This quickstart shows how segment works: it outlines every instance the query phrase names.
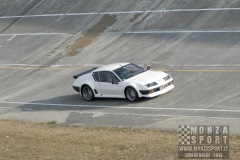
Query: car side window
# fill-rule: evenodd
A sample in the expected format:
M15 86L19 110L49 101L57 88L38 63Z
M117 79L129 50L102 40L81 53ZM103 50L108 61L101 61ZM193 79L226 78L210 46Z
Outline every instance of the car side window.
M94 80L98 82L100 81L99 73L98 72L94 72L93 75Z
M117 76L112 73L112 82L120 82L119 78L115 77Z
M108 71L101 71L103 72L99 72L100 79L99 82L105 82L112 83L112 74L111 76L112 73Z

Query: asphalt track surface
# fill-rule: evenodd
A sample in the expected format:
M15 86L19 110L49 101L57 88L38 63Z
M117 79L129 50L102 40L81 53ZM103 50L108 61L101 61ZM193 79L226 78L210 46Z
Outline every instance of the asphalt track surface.
M23 1L3 0L0 5L0 115L0 119L12 119L41 122L54 121L65 124L83 124L107 126L138 127L173 130L177 130L179 125L188 124L207 125L230 125L230 132L234 134L240 134L240 52L240 23L239 19L240 11L240 4L238 0L227 1L223 0L195 0L187 1L165 0L82 0L29 0ZM154 70L162 70L173 76L175 80L175 89L164 95L151 99L142 99L135 103L131 103L123 99L98 99L92 102L85 102L71 87L74 80L72 76L91 67L116 62L131 62L141 64L150 64Z

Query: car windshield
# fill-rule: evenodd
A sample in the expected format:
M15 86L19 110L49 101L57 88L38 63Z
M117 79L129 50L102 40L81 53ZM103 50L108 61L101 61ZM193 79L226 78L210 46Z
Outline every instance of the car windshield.
M130 78L135 76L139 74L144 72L144 68L134 64L128 64L126 65L114 70L114 73L118 75L119 78L123 81Z

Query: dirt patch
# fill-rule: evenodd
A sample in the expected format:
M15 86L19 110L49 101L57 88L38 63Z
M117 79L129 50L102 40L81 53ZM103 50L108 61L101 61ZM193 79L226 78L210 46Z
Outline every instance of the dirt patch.
M104 15L98 23L96 24L91 28L84 33L83 36L76 40L75 41L72 45L68 45L66 48L67 52L67 56L74 56L76 55L81 52L79 50L84 48L90 45L98 39L101 33L103 33L107 28L108 27L113 25L117 20L117 16L115 15Z
M46 159L57 160L62 159L66 160L96 159L137 159L135 160L144 159L152 159L173 160L177 159L178 133L140 129L125 128L103 127L79 126L70 126L56 125L55 122L50 122L46 124L31 123L27 123L11 121L0 121L0 126L1 130L0 135L0 159ZM240 159L240 136L232 136L230 139L230 159Z

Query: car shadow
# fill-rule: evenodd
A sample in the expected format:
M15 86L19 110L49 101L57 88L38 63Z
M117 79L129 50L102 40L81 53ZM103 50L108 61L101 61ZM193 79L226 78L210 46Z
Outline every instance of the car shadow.
M69 95L61 96L43 100L35 101L30 102L25 104L18 107L21 111L56 111L75 110L86 110L97 109L112 108L121 106L132 105L142 103L149 100L150 99L144 98L139 99L137 102L132 102L125 100L127 99L111 98L98 98L92 101L85 101L82 97L77 94L72 94L74 95Z

